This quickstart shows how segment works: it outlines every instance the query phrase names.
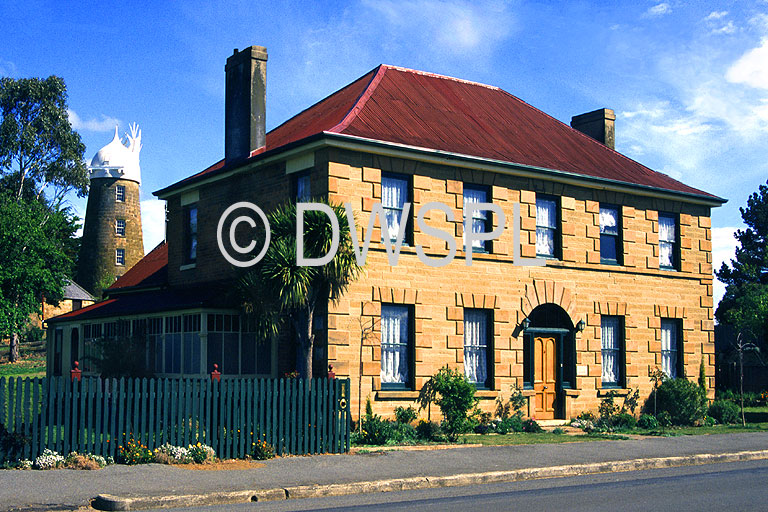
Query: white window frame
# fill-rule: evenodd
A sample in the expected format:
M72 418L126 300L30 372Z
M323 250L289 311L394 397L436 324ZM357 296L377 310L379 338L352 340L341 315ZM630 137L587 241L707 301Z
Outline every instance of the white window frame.
M116 265L123 266L125 265L125 249L123 248L117 248L115 254L115 259Z
M125 202L126 190L124 185L116 185L115 194L115 198L116 202Z
M560 214L561 216L559 201L556 197L548 196L541 196L536 198L536 208L537 212L536 221L537 239L536 248L537 256L546 258L555 259L559 258L560 248L559 232ZM543 224L539 215L539 204L550 203L553 205L554 219L550 219L550 224ZM539 244L540 236L543 237L544 234L551 235L552 239L552 253L540 252L539 247L543 244Z
M115 224L115 232L117 236L121 236L122 237L126 236L126 230L127 224L125 219L116 219Z

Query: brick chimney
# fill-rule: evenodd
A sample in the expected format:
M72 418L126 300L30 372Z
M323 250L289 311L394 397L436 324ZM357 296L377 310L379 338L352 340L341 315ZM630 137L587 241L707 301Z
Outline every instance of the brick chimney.
M251 46L241 51L235 49L233 55L228 58L225 66L226 82L225 115L225 158L227 163L248 158L251 152L265 145L266 125L265 121L267 48L259 46Z
M615 112L611 109L604 108L572 117L570 125L573 128L585 134L602 143L611 149L615 149Z

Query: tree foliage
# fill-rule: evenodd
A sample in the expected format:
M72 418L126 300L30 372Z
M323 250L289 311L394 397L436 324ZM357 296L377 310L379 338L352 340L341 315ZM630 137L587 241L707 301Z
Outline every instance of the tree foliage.
M768 327L768 186L762 184L758 190L749 197L746 207L740 208L742 219L748 228L736 232L735 236L739 243L730 266L724 263L716 274L719 280L726 284L726 292L717 309L716 316L720 323L732 325L758 341L765 343Z
M66 105L66 88L62 79L54 76L45 79L0 79L0 214L0 336L11 338L10 361L18 359L18 336L33 314L39 312L43 299L55 305L61 298L66 279L71 273L77 248L74 234L77 228L77 219L63 203L64 195L72 190L83 196L87 189L87 174L83 159L84 145L69 123Z
M275 209L268 217L271 233L270 245L263 259L240 278L239 287L243 308L260 338L276 337L284 326L291 325L296 333L297 351L297 368L302 378L312 378L312 356L314 341L312 329L314 315L320 305L339 300L351 282L357 278L361 270L356 261L344 207L328 203L337 219L339 228L339 246L335 255L328 264L320 266L297 266L296 261L296 231L297 227L296 204L290 201ZM330 251L332 242L332 224L327 215L320 211L311 210L304 212L304 257L317 258L324 256Z

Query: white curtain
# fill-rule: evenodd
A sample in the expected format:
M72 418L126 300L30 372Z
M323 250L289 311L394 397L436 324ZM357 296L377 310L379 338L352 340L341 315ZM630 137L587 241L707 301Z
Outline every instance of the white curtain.
M607 383L618 383L620 376L620 320L616 317L603 316L601 322L602 375L602 382Z
M537 254L551 256L555 256L555 232L557 225L557 205L555 201L544 199L538 199L536 203L537 211L537 231L536 248Z
M466 376L470 382L477 383L485 385L487 379L488 323L488 317L486 313L482 311L465 310L464 315L464 367Z
M388 177L382 177L382 204L385 214L386 227L382 226L382 240L387 235L391 241L396 240L399 231L402 212L403 208L408 196L408 184L407 180Z
M465 188L463 196L464 198L464 214L466 219L467 205L470 203L483 203L487 202L487 194L485 190L469 188ZM472 233L482 233L486 231L487 211L474 210L471 222ZM485 249L485 245L486 241L480 240L473 240L473 248Z
M661 340L662 362L662 371L671 378L677 377L678 338L677 326L675 320L661 320Z
M676 240L676 223L674 217L664 216L659 216L659 242L660 266L665 267L674 267L674 247Z
M618 213L617 209L600 207L600 232L607 234L618 234Z
M380 375L382 383L400 383L405 384L408 380L408 308L403 306L382 306L381 327L381 371Z

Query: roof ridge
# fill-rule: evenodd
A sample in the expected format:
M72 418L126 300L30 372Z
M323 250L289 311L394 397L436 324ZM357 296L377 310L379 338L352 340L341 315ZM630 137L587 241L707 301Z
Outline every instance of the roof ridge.
M366 74L370 73L375 70L375 72L363 91L355 101L350 109L341 121L327 131L329 132L340 133L354 120L357 115L363 108L372 95L378 85L381 81L387 69L386 65L381 64Z
M653 173L660 174L674 180L674 178L672 178L666 174L652 169L645 165L610 147L600 142L588 135L574 128L568 124L562 121L525 101L511 93L503 89L498 89L512 98L524 104L534 110L562 124L567 128L571 130L581 137L584 137L592 143L597 143L602 148L638 165Z
M381 66L385 68L420 75L454 81L456 82L483 87L493 90L504 90L499 87L486 84L479 82L453 77L436 73L423 71L399 66L383 64Z

